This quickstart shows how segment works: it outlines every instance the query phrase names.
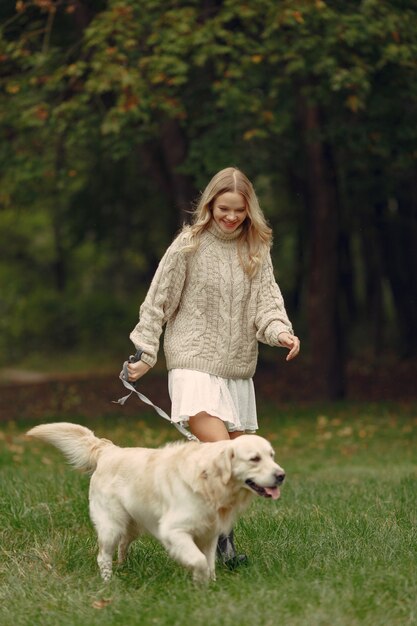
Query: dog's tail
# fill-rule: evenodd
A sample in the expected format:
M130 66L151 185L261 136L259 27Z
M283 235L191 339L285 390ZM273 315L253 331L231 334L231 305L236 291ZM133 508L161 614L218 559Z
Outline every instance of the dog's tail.
M91 430L83 426L71 423L62 422L60 423L42 424L34 427L26 433L28 436L37 438L53 445L60 450L72 465L76 468L86 472L91 472L95 470L99 458L103 450L110 445L114 445L110 440L97 438Z

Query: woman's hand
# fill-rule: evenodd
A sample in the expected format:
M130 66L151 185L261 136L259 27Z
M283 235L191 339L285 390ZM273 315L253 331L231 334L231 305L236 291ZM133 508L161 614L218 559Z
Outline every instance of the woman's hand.
M138 362L128 363L127 368L129 376L129 381L134 382L136 381L148 372L150 368L150 366L142 361L139 360Z
M291 334L287 332L281 332L278 336L279 344L284 347L288 348L290 350L286 358L286 361L290 361L297 356L300 350L300 341L298 337Z

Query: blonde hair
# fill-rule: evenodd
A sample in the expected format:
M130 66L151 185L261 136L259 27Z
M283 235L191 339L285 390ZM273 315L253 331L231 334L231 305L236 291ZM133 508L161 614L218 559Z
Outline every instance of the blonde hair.
M198 247L201 235L208 227L212 220L212 211L215 199L220 195L230 191L241 194L245 200L247 215L243 225L242 232L238 240L240 261L246 273L251 277L255 275L272 243L272 230L268 225L261 209L253 186L245 174L235 167L228 167L218 172L210 181L201 195L193 215L191 225L184 226L182 231L185 245L184 250L193 251ZM247 244L247 254L242 254L245 243Z

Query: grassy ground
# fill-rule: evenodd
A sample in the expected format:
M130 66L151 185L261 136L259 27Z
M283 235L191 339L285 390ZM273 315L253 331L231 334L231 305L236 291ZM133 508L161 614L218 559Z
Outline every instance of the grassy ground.
M218 580L204 590L193 585L187 572L168 558L162 547L150 538L136 542L125 565L117 569L112 583L104 584L97 575L95 537L88 518L87 503L88 478L69 469L61 455L55 449L24 438L25 425L7 424L0 431L0 625L5 626L183 625L208 626L276 626L413 626L417 624L417 405L346 405L275 410L264 406L261 433L273 442L278 460L289 476L278 503L257 499L235 528L239 546L249 556L251 565L232 573L218 566ZM123 445L159 445L177 434L154 416L137 421L96 420L86 423L98 434Z

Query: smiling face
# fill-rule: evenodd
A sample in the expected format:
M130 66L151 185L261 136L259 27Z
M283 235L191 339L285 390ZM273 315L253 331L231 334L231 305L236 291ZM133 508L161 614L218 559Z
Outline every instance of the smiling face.
M274 452L268 441L263 438L256 435L244 435L233 440L233 448L235 456L233 463L233 474L240 482L244 483L247 488L259 495L267 498L278 499L280 496L280 486L283 482L285 478L285 471L274 461Z
M234 232L245 220L248 214L245 199L240 193L234 192L226 192L219 195L214 199L212 213L214 220L223 232L228 233Z

